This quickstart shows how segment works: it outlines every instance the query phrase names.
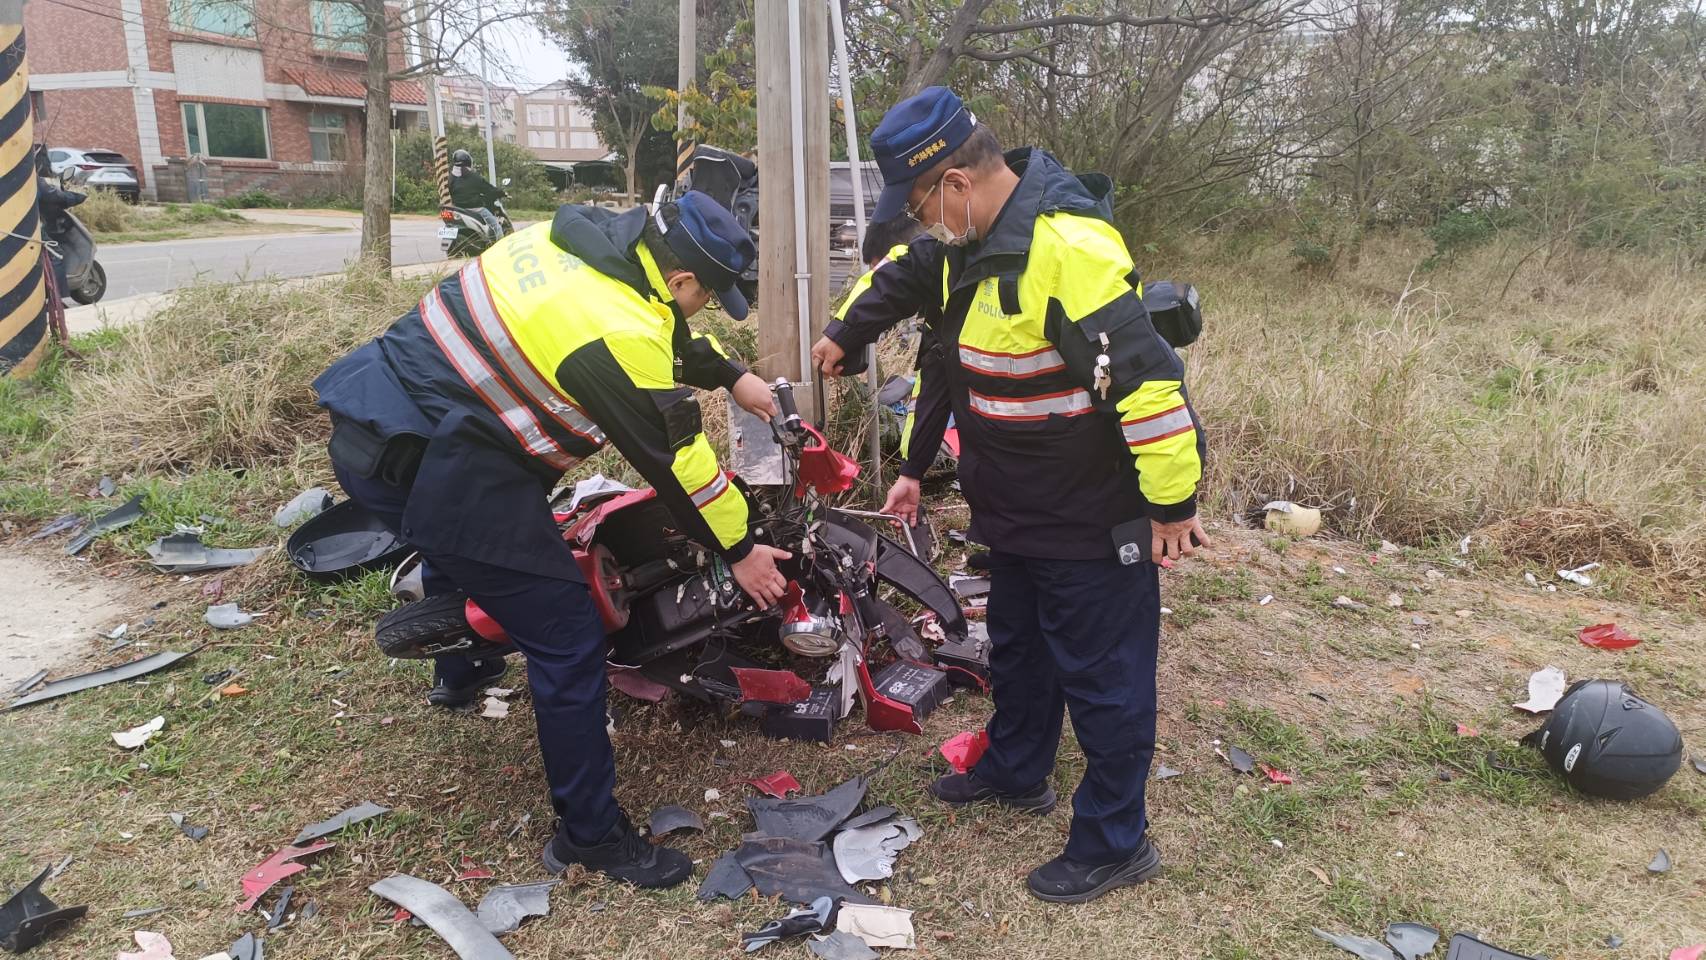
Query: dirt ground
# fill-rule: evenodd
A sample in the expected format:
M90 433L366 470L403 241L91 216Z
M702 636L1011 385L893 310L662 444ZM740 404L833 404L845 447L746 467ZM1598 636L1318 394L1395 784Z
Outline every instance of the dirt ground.
M114 642L99 635L118 627L137 604L132 588L123 579L103 577L88 570L87 565L64 557L56 559L43 552L16 552L0 549L0 610L5 611L0 633L0 690L7 690L42 669L56 676L76 671L71 668L89 654L97 653Z
M922 788L947 769L935 745L987 718L989 700L963 691L928 720L924 737L872 734L850 717L830 746L768 741L748 721L681 704L644 705L614 695L620 800L638 820L658 804L681 803L707 819L706 832L671 841L699 863L687 888L648 894L583 876L553 890L551 912L505 940L518 957L736 957L739 936L788 909L770 901L698 904L692 892L710 862L749 828L743 779L787 768L813 793L868 771L871 798L919 817L925 831L877 895L915 912L919 958L1348 957L1312 936L1310 927L1377 937L1386 923L1410 919L1552 959L1660 956L1706 939L1706 778L1686 766L1657 796L1627 804L1588 800L1559 785L1516 739L1539 723L1511 709L1536 668L1625 679L1671 714L1692 746L1706 737L1706 662L1695 615L1611 600L1600 587L1545 590L1451 552L1380 553L1350 542L1286 542L1222 524L1211 555L1166 572L1159 760L1183 775L1150 784L1151 831L1168 865L1161 879L1078 908L1044 905L1025 895L1023 874L1061 848L1070 810L1037 819L1001 810L944 810ZM366 886L397 871L441 883L472 907L492 884L542 879L538 854L552 827L524 688L506 720L434 711L423 703L426 667L380 659L371 646L371 620L387 603L379 577L329 590L290 580L276 555L224 579L224 596L265 617L247 629L217 636L200 625L204 583L136 573L139 600L168 602L146 644L111 659L213 641L187 663L145 679L0 716L7 775L0 787L0 880L14 885L70 854L72 864L47 890L60 903L90 903L89 917L33 955L48 958L111 955L139 928L166 933L182 958L204 956L265 925L260 913L237 914L238 878L312 822L368 798L394 813L344 833L295 883L291 918L264 938L275 958L451 957L436 935L400 924ZM1582 624L1616 621L1644 642L1618 654L1585 648L1573 636ZM1288 786L1233 772L1215 749L1237 745L1296 781ZM109 733L164 714L166 730L137 753L117 749ZM1082 755L1067 737L1054 782L1065 797L1082 771ZM175 830L170 811L212 831L199 843ZM492 870L494 879L456 881L467 859ZM798 943L765 948L772 957L808 957ZM1647 863L1664 847L1674 868L1649 875ZM168 906L145 920L123 919L125 910ZM232 681L249 692L221 698L216 687ZM526 687L514 666L505 685Z

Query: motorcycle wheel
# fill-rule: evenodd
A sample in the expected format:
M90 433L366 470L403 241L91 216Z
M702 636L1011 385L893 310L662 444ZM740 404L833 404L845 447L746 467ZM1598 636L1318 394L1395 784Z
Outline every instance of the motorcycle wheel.
M107 288L107 280L104 270L98 262L92 262L86 279L81 285L72 287L68 292L71 298L80 304L88 305L100 302Z
M491 643L474 632L464 613L467 596L459 591L408 603L384 615L375 627L375 642L386 656L404 659L425 659L444 654L456 653L476 658L507 653L511 647Z

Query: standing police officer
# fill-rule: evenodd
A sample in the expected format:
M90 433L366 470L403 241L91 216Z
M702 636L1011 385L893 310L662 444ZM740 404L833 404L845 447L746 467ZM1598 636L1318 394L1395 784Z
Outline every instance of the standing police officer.
M1057 801L1050 782L1066 709L1088 764L1073 798L1074 815L1066 850L1027 877L1032 894L1050 902L1086 902L1114 888L1143 882L1160 871L1160 856L1146 835L1144 784L1154 751L1159 603L1158 567L1140 557L1184 557L1207 538L1195 513L1203 453L1200 432L1183 387L1181 359L1156 331L1144 307L1132 259L1111 221L1111 182L1098 175L1076 178L1040 148L1006 153L952 91L935 86L894 106L871 136L885 182L874 219L910 216L931 235L894 252L866 277L813 350L814 362L827 374L857 373L863 348L897 321L930 310L947 361L922 382L921 409L943 390L962 436L958 478L972 510L973 538L989 546L992 583L988 613L994 705L987 751L971 773L939 778L930 791L949 805L994 801L1041 815ZM918 509L918 480L904 474L890 493L887 510L910 515ZM910 446L934 451L942 431L920 424Z
M614 799L615 763L606 728L606 636L582 575L546 503L549 492L574 464L612 442L654 488L681 530L725 557L738 584L763 607L780 600L786 582L774 564L788 553L752 542L747 502L722 471L704 433L692 386L727 389L744 408L766 419L774 412L767 385L725 356L713 338L692 336L685 321L716 296L728 314L743 320L748 306L735 283L756 255L752 240L728 212L702 193L690 192L678 202L621 213L564 205L552 221L508 236L439 285L383 334L335 363L314 384L332 419L331 460L343 489L424 555L427 593L461 589L498 622L524 654L549 790L560 824L542 859L554 873L575 862L643 887L672 886L691 874L691 861L679 851L653 846L637 833ZM442 706L464 705L504 671L504 661L441 657L429 701Z

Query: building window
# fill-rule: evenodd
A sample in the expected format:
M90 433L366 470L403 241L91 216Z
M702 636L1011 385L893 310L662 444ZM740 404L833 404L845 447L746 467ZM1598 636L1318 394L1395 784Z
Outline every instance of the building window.
M310 113L309 132L313 163L345 162L348 156L345 113L315 110Z
M237 105L187 102L182 104L187 152L193 156L239 159L271 159L266 108Z
M366 19L360 5L350 0L313 0L310 6L316 49L345 54L366 55Z
M44 124L47 120L47 111L44 91L33 90L29 92L33 121L37 125Z
M594 132L577 130L570 133L570 147L574 149L599 149L601 145L598 135Z
M532 148L554 149L558 147L556 130L533 130L527 130L528 146Z
M525 111L527 125L531 127L556 127L556 109L554 105L548 104L527 104Z
M173 29L248 39L256 39L255 18L252 0L170 0L170 22Z

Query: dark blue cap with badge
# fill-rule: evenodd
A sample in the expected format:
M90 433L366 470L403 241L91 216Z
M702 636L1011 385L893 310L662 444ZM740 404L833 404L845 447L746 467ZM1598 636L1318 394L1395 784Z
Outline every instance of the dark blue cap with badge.
M902 214L914 183L919 176L941 163L969 138L976 124L975 116L968 110L958 96L946 87L933 86L891 107L871 135L872 151L884 178L884 186L872 218L878 222L890 220Z
M756 259L757 251L750 234L738 223L730 212L705 193L690 190L675 202L680 217L673 227L666 227L661 215L657 213L657 223L668 245L686 269L692 272L700 283L715 293L724 311L736 320L744 320L749 314L749 304L737 284L741 276Z

